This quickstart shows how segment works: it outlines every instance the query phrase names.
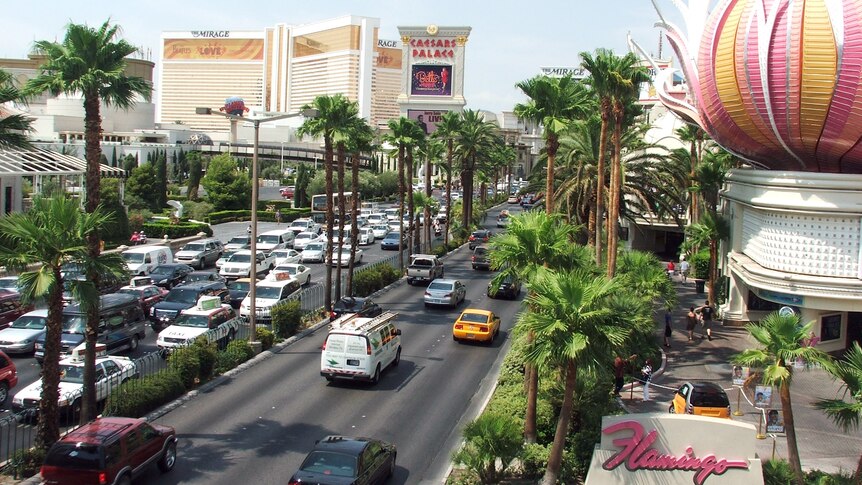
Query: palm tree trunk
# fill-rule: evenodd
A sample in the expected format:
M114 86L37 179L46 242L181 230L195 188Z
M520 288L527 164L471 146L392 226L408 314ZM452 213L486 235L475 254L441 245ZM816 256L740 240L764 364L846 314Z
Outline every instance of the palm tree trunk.
M85 130L86 174L86 212L91 213L97 209L100 201L100 168L101 154L100 137L101 129L100 100L98 92L90 92L85 95ZM87 311L87 323L85 333L85 356L83 382L83 393L82 410L80 418L82 425L96 417L97 405L95 379L95 347L97 342L99 319L99 309L95 305ZM97 258L100 253L100 235L95 231L87 236L88 252L91 258ZM93 284L98 285L99 274L94 271L88 271L87 277Z
M554 192L555 170L555 158L559 145L556 134L551 132L548 132L546 144L547 162L546 184L545 203L546 213L550 215L554 213Z
M354 261L358 239L358 230L356 217L359 212L359 169L360 153L356 152L352 158L351 163L352 176L351 187L353 195L352 200L351 239L351 254L348 271L347 280L347 288L346 295L353 296Z
M332 258L333 246L332 242L333 228L333 185L332 174L333 153L331 135L324 136L325 154L325 188L327 197L326 210L326 220L327 242L325 262L326 270L325 308L327 312L332 312Z
M718 275L717 265L718 247L718 241L714 239L710 239L709 244L709 255L710 253L709 268L708 297L710 302L713 304L717 304L716 297L716 282Z
M688 181L688 189L690 189L694 184L699 153L696 152L697 148L696 139L692 139L690 146L690 177ZM698 213L698 195L690 190L688 191L690 198L690 213L689 215L690 219L689 223L693 224L698 222L699 218Z
M404 229L403 225L404 205L404 193L405 189L404 184L404 146L399 144L398 158L397 162L398 166L398 173L399 187L398 191L399 209L399 243L398 247L399 257L399 267L401 274L403 274L404 268L404 259L403 255L404 245Z
M615 124L613 134L613 140L614 150L612 162L611 189L611 206L609 210L607 234L608 236L608 261L607 274L610 279L615 275L616 267L618 240L617 228L620 215L621 193L622 184L621 149L620 140L622 129L622 112L618 113L614 112Z
M597 222L596 217L595 204L589 204L588 223L588 245L596 245L596 228Z
M444 238L444 242L448 247L449 239L449 229L451 226L450 214L451 216L451 195L452 173L454 169L453 164L453 158L454 154L453 150L454 142L450 137L447 141L448 144L447 149L447 160L448 166L446 182L446 226Z
M554 438L550 452L546 471L542 481L542 485L555 485L561 468L562 458L572 413L573 407L575 387L577 380L577 366L573 360L569 359L566 369L565 384L564 394Z
M339 219L338 229L340 234L338 248L339 261L336 267L336 276L335 287L336 299L342 298L342 286L341 281L342 269L340 261L341 251L344 241L343 233L344 229L344 220L346 216L345 196L344 191L345 186L344 182L345 174L345 148L343 143L337 143L338 159L338 197Z
M595 242L596 258L596 263L600 266L602 265L603 253L602 242L603 234L604 204L604 179L607 147L607 134L610 111L609 101L604 98L601 101L601 125L599 145L599 153L597 165L596 208Z
M789 383L785 382L779 386L779 392L781 401L785 427L789 461L793 472L796 485L804 485L804 480L801 463L798 451L793 412L791 402Z
M431 178L432 163L431 163L430 157L426 160L425 169L425 187L426 203L424 213L424 226L427 239L427 249L429 253L432 251L431 224L431 213L429 203L431 201L432 191L431 183L432 177Z
M527 407L525 413L525 422L524 437L526 443L537 443L537 422L536 424L537 407L538 372L535 365L526 363L525 368L526 389L527 399ZM531 331L528 336L528 342L533 343L534 335Z
M853 482L854 483L862 483L862 454L860 454L860 457L857 465L857 469L854 475Z
M48 294L48 315L42 371L43 375L42 380L43 384L39 404L39 411L35 447L47 451L50 446L59 439L59 419L58 412L60 371L59 366L59 360L61 348L62 322L62 284L57 284ZM59 264L51 269L57 282L62 281L62 277Z
M416 244L414 230L415 232L415 221L416 217L414 212L415 210L413 196L413 180L414 168L413 147L409 147L406 154L407 168L407 175L405 181L405 187L407 191L407 200L409 217L408 228L408 243L407 260L410 261L411 255L414 253Z

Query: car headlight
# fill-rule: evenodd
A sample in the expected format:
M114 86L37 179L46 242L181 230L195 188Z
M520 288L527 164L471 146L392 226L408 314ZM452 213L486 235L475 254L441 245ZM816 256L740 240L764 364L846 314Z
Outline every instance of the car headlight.
M15 397L13 399L13 405L22 406L23 404L23 398Z
M154 316L155 314L155 308L151 307L149 310L149 312L150 316Z
M41 343L36 343L34 346L36 350L40 350L43 349L43 344Z

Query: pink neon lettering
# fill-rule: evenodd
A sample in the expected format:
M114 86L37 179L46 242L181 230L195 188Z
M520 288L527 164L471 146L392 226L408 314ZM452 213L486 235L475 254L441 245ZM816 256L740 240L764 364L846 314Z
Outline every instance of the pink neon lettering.
M699 458L694 453L692 447L687 447L684 454L680 456L663 454L651 446L658 437L658 433L655 429L644 435L644 427L636 421L622 421L603 430L603 434L612 434L622 431L631 431L631 437L614 439L613 444L621 449L602 464L604 470L612 470L624 464L628 471L647 470L672 471L677 470L694 471L693 481L694 485L702 485L712 475L723 475L729 468L749 469L747 461L743 460L737 460L717 459L712 453Z

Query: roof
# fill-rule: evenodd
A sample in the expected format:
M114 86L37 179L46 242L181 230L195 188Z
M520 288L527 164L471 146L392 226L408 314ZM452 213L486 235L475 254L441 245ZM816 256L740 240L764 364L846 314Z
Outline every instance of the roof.
M65 436L60 440L66 442L82 442L95 444L99 444L127 428L140 422L141 419L117 417L111 417L109 418L99 418L76 429Z
M370 440L367 438L354 438L339 436L328 436L317 442L314 449L319 450L349 452L352 454L356 454L365 448L365 447Z
M2 148L0 152L0 176L64 175L82 175L86 173L86 161L73 156L39 148L23 149ZM124 169L100 164L100 172L103 177L110 177L125 178L126 174Z
M133 303L138 303L138 298L132 295L120 293L111 293L109 294L101 295L99 309L105 309L117 306L121 306ZM73 303L65 308L63 312L65 314L84 313L79 303Z
M475 309L469 308L470 309L466 309L461 313L464 314L474 314L487 315L491 315L492 312L488 310L479 309Z
M125 253L147 253L153 251L159 250L170 249L166 246L158 245L147 245L145 246L135 246L130 248L123 251Z

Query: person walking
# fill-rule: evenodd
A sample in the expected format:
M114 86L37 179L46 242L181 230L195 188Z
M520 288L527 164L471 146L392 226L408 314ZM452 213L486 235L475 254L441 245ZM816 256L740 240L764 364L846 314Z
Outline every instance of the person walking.
M708 299L703 306L698 309L701 319L703 331L701 338L707 337L710 342L712 340L711 331L711 325L713 320L714 310L709 301Z
M275 218L278 226L279 225L280 225L282 221L282 215L280 210L278 208L275 213Z
M647 359L644 365L641 370L641 380L643 384L643 402L647 402L651 401L650 397L649 390L652 374L652 364L651 359Z
M614 370L615 385L614 386L614 396L619 396L622 388L624 384L625 370L625 366L627 362L634 360L638 356L634 354L627 359L624 359L619 356L616 357L613 364Z
M247 227L247 234L250 238L252 230L250 223Z
M690 310L686 316L686 329L688 332L688 339L690 343L693 339L693 333L696 326L698 322L698 317L695 311L695 307L691 305Z
M688 273L689 275L690 266L689 262L684 259L682 256L679 266L680 273L682 282L686 284Z
M670 338L672 334L672 317L671 308L667 308L665 314L665 318L664 341L664 346L669 348L671 347L670 342Z

